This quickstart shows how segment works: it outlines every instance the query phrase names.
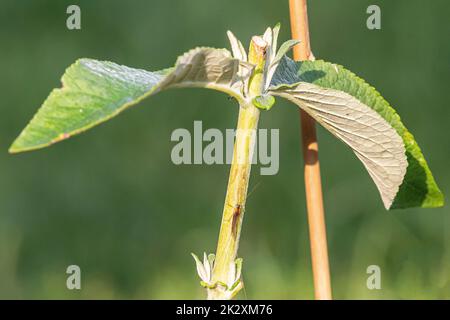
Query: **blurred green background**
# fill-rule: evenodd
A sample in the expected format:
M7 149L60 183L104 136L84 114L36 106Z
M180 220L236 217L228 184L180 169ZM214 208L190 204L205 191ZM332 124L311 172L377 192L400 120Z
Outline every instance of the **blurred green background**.
M190 252L215 251L229 167L225 165L174 165L170 160L172 130L179 128L193 129L193 120L203 120L203 128L234 128L237 116L237 106L222 94L206 90L174 90L157 95L94 130L45 150L13 156L7 154L8 146L35 112L52 88L61 86L59 80L65 68L79 57L90 57L151 70L158 70L172 65L179 54L198 45L228 47L225 31L229 29L246 42L252 35L262 33L267 26L282 22L281 40L290 38L288 1L213 1L209 0L133 1L26 1L0 0L0 86L1 90L0 137L0 298L86 299L125 298L204 298ZM450 195L449 146L448 131L450 115L450 50L448 17L450 5L447 0L420 1L310 0L309 9L312 48L316 57L342 64L373 84L402 116L404 123L415 135L443 192ZM319 128L320 154L334 297L342 299L413 299L450 298L450 220L448 207L436 209L414 209L386 212L374 185L356 157L330 134ZM254 168L250 188L260 183L248 200L240 250L244 263L243 275L246 288L239 298L313 299L297 107L280 100L273 110L262 115L260 128L280 128L280 170L276 176L262 176ZM69 31L66 27L66 9L69 4L79 4L82 12L82 31ZM377 3L382 9L382 30L371 31L366 28L366 7ZM82 272L82 290L69 291L66 287L66 267L72 264L80 265ZM366 267L379 264L382 272L382 290L367 290Z

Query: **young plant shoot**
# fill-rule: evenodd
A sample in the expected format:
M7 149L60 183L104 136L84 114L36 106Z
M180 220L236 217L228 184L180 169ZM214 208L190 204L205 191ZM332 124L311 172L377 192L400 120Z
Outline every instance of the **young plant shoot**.
M113 117L144 99L166 89L190 87L208 88L223 92L235 99L240 105L233 156L216 254L204 255L203 262L194 254L198 273L210 299L232 299L243 286L241 278L242 259L237 258L238 247L248 188L255 135L261 111L271 110L275 103L275 97L285 98L302 109L332 134L350 148L364 165L377 188L386 209L414 207L437 207L443 205L443 196L437 185L421 151L412 134L406 129L397 113L377 91L363 80L341 66L320 60L314 61L295 62L285 55L298 41L290 40L277 47L279 29L279 25L268 29L263 35L252 37L247 53L242 44L231 32L227 32L231 45L231 50L200 47L191 50L179 57L174 67L153 72L128 67L109 62L90 59L79 59L67 69L62 78L62 88L54 89L30 122L10 147L11 154L43 148L82 132Z

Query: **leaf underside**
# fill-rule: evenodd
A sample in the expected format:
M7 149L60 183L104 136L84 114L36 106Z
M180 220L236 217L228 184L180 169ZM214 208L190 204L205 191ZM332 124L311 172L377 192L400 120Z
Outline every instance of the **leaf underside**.
M363 104L374 110L379 115L393 128L402 139L408 165L401 184L390 208L425 207L441 207L444 203L444 196L438 187L423 155L417 143L412 135L402 123L399 115L377 91L363 80L341 66L323 61L313 61L295 62L285 56L281 62L271 82L271 89L276 90L284 87L292 90L301 81L313 84L325 88L341 91L355 98Z
M242 78L245 67L239 60L232 58L230 53L226 49L196 48L179 57L175 67L155 72L151 72L119 65L114 63L89 59L79 59L67 69L62 78L62 88L54 89L30 122L11 146L9 152L14 153L39 149L63 140L110 119L129 107L136 104L146 97L165 89L180 87L202 87L220 90L240 100Z
M341 91L321 87L317 85L305 82L300 82L294 87L279 88L270 92L276 95L286 98L298 105L331 133L350 147L363 164L372 178L378 189L386 209L390 208L402 182L406 171L407 165L405 150L402 139L391 125L382 118L379 114L350 95Z

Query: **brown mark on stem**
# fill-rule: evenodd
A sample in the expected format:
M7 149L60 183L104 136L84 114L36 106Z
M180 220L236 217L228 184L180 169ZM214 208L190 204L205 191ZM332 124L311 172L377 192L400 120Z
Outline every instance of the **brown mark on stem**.
M234 209L232 217L232 224L231 222L232 229L232 233L235 239L237 236L237 232L238 222L241 216L241 204L240 206L239 204L235 206Z

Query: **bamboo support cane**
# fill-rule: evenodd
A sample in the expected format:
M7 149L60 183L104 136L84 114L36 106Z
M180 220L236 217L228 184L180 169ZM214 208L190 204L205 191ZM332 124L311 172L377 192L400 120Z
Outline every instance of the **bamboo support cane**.
M300 110L301 131L304 162L304 172L306 199L308 218L310 242L312 264L314 283L315 299L320 300L328 300L332 299L327 245L325 220L323 204L320 171L320 167L318 157L318 146L315 125L315 121L308 115L304 111ZM312 58L310 47L308 18L307 13L307 4L306 0L289 0L291 28L292 38L302 41L294 47L294 60L298 61L309 60Z

